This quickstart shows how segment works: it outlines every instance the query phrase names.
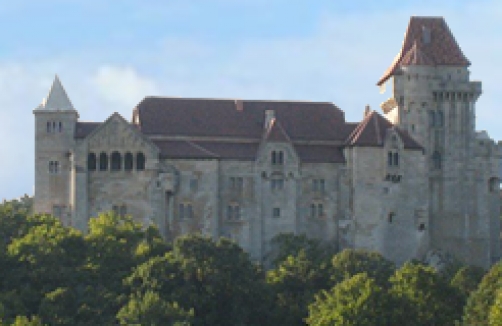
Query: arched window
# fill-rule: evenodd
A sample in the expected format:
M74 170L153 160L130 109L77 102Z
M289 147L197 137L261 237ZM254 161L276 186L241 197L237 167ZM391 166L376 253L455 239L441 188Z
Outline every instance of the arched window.
M432 156L432 162L433 168L438 170L442 168L442 163L441 154L437 151L435 151Z
M99 167L100 171L104 171L108 170L108 157L106 153L102 152L99 157Z
M124 163L124 167L126 171L131 171L133 168L133 155L129 152L128 151L125 155Z
M96 155L95 153L89 153L88 156L88 162L87 160L88 170L91 171L95 171L96 169L97 162Z
M145 160L146 162L145 155L141 152L137 154L136 161L136 169L139 171L141 171L145 169Z
M117 171L121 170L122 166L122 160L121 155L120 153L115 151L115 152L112 153L111 158L111 170L113 171Z
M396 151L393 155L393 162L394 166L398 166L399 164L399 155Z

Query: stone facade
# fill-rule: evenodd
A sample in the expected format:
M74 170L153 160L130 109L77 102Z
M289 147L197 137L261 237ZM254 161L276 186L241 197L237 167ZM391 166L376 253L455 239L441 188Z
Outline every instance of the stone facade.
M468 63L458 47L434 49L436 35L449 32L442 18L422 18L412 17L401 53L379 83L390 89L390 98L382 104L385 117L367 108L360 123L345 122L343 111L329 103L155 98L145 98L133 111L131 123L115 113L102 123L82 123L57 76L46 100L35 111L35 211L51 213L61 218L64 224L86 231L88 219L104 211L114 210L120 214L129 214L145 224L156 223L164 237L172 239L181 234L199 232L215 238L222 236L232 238L256 259L261 260L271 251L270 240L279 233L290 232L320 239L341 248L352 247L376 250L400 264L411 258L423 258L431 249L449 252L469 263L488 266L500 257L499 226L500 203L498 170L500 148L483 132L475 132L475 103L481 92L481 83L469 81ZM452 62L440 62L438 58L447 58L450 53Z

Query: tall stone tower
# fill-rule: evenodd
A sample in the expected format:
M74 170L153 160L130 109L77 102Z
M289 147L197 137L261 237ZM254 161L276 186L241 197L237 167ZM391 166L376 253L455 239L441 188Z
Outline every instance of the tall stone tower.
M401 51L377 84L384 90L390 88L390 98L380 105L389 120L407 130L425 148L429 183L429 210L431 243L434 248L447 251L468 262L485 266L499 258L499 198L499 186L496 155L497 147L492 140L475 130L475 104L481 93L481 83L470 80L468 67L470 63L463 53L442 17L412 17L407 28Z
M71 187L70 176L70 154L73 148L75 127L79 116L68 97L57 75L48 95L33 112L35 116L35 184L34 211L50 213L59 218L65 224L69 224L69 219L71 215L70 198Z

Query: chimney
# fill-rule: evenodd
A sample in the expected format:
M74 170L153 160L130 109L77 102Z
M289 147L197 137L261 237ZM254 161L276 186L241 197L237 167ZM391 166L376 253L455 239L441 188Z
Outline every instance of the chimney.
M234 102L235 102L235 106L237 111L243 111L243 101L238 99L235 99Z
M271 123L275 118L275 111L273 110L265 110L265 123L264 128L267 129L268 129Z
M367 104L364 111L364 115L363 118L364 118L370 114L371 112L370 106L368 105Z

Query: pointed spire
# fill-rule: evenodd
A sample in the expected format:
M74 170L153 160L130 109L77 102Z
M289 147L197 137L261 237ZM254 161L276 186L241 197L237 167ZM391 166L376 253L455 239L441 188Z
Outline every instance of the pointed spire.
M37 109L48 110L75 110L64 89L60 81L58 76L56 75L48 95L42 102Z

